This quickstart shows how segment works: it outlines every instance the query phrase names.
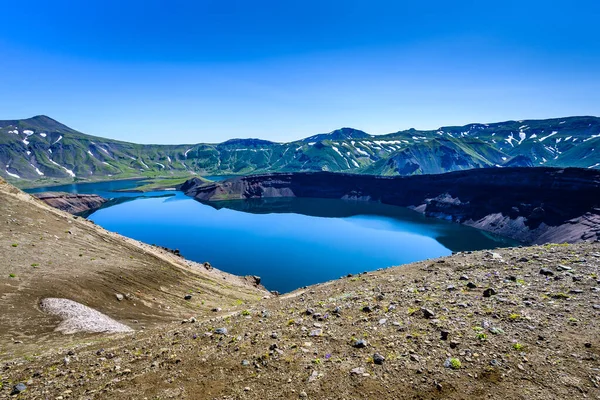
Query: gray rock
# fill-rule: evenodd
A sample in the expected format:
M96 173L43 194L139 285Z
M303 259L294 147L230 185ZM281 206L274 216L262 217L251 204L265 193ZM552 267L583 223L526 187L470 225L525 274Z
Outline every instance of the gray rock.
M572 268L568 266L562 265L558 265L557 268L558 271L568 271L572 270Z
M26 385L23 383L17 383L13 388L11 392L11 395L15 395L19 394L23 392L27 389Z
M316 330L312 330L309 334L309 336L313 337L322 336L323 332L323 330L321 329L314 329Z
M114 295L116 296L116 297L118 301L122 301L124 299L124 295L119 293Z
M214 333L217 334L223 335L227 335L228 331L227 328L223 327L221 328L219 328L215 329Z
M369 313L373 311L372 307L371 307L367 305L368 306L364 306L362 309L363 312L365 312Z
M373 356L373 360L375 364L380 365L381 365L384 363L385 359L385 357L378 353L375 353Z
M429 309L423 307L422 309L421 307L421 312L422 312L424 317L429 319L434 317L435 315L435 313Z
M351 375L363 375L365 372L365 368L363 367L359 367L352 369L350 372Z
M250 364L251 363L247 360L242 360L241 365L244 366L249 366Z
M490 297L497 294L497 292L492 288L488 288L483 291L483 297Z
M450 332L448 331L442 330L440 333L440 339L444 341L447 340Z
M190 300L192 299L192 295L190 294L188 294L184 296L185 301L186 300Z
M360 340L356 340L353 346L356 348L364 348L368 346L368 342L367 341L363 339L358 339Z
M464 281L468 281L469 279L469 277L465 275L463 275L459 277L459 280Z
M475 284L472 282L468 282L466 286L470 289L474 289L477 288L476 284Z
M448 291L455 291L456 289L457 288L453 285L448 285L446 289Z
M545 276L553 276L554 274L554 272L546 268L541 268L543 269L540 269L539 273Z

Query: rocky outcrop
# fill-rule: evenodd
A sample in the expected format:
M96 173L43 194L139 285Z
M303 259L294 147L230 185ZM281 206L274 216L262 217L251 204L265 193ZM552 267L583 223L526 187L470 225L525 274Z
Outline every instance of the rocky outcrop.
M70 213L73 214L79 214L95 210L101 207L107 200L100 196L92 194L80 194L56 192L46 192L42 193L38 193L33 195L51 206Z
M600 235L600 171L580 169L526 168L495 168L454 172L445 174L398 177L373 176L319 172L311 173L286 173L241 177L221 182L206 183L196 178L189 180L178 188L199 201L208 202L241 199L280 197L310 197L373 201L391 205L409 207L428 216L450 220L516 239L525 243L574 242L597 239Z

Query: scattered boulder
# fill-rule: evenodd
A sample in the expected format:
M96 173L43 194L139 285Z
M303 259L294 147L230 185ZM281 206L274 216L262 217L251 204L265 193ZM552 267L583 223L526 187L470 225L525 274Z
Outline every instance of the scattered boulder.
M373 356L373 360L375 364L380 365L381 365L384 363L385 359L385 357L378 353L375 353Z
M421 307L421 312L422 312L424 317L430 319L434 317L435 317L435 313L429 309L423 307L422 309Z
M356 340L353 346L353 347L358 348L364 348L368 346L368 342L367 341L363 339L358 339L360 340Z
M27 389L26 385L23 383L17 383L13 388L11 392L11 395L17 395L23 392Z
M124 300L124 295L119 293L118 293L114 295L116 296L114 297L116 297L118 301L120 301Z
M488 288L483 291L483 297L490 297L497 294L497 292L492 288Z

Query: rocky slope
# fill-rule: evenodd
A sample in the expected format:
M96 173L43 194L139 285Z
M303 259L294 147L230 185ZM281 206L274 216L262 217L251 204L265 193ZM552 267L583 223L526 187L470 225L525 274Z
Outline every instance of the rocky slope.
M436 130L421 131L412 129L376 136L355 129L345 128L288 143L278 143L256 139L233 139L219 144L143 145L86 135L45 116L38 116L29 119L0 121L0 176L23 187L57 182L125 178L134 176L161 177L200 175L243 174L274 172L327 171L390 175L430 174L475 168L487 168L501 166L542 166L600 168L600 153L594 150L600 146L600 117L573 117L542 120L509 121L490 124L471 124L460 127L442 127Z
M503 249L493 252L461 253L448 257L343 278L261 301L235 313L140 331L100 343L69 346L41 356L32 353L0 364L1 399L19 391L21 398L42 398L129 399L134 398L245 399L305 398L314 399L525 399L600 398L600 283L599 279L600 249L599 243Z
M66 299L88 307L136 331L141 329L186 317L212 314L211 308L235 309L246 303L255 302L268 293L256 285L256 281L227 274L206 265L194 263L163 249L141 243L107 231L84 219L53 208L39 200L9 185L0 179L0 306L0 358L6 359L26 354L38 354L56 346L100 340L101 338L82 334L67 337L55 331L61 323L60 317L42 311L39 305L44 299ZM4 371L0 370L0 376L5 376Z
M372 201L411 208L428 216L453 220L528 243L565 242L575 242L600 237L600 171L586 169L517 168L481 169L437 175L394 177L323 173L296 173L260 175L236 178L221 182L209 183L192 178L178 188L199 201L210 202L239 199L278 197L314 197ZM227 202L219 204L227 208Z
M98 195L90 194L79 194L55 192L46 192L42 193L38 193L34 194L35 197L43 201L47 204L53 207L72 214L78 214L95 210L101 207L108 200Z

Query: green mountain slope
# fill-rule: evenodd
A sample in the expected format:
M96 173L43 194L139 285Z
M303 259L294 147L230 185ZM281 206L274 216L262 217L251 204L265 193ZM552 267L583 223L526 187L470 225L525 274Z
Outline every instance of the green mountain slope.
M510 121L490 124L471 124L459 127L445 127L429 131L419 131L414 129L376 136L351 128L344 128L325 134L320 134L289 143L278 143L257 139L234 139L218 144L162 145L143 145L86 135L45 116L37 116L29 119L0 121L0 176L14 183L22 185L79 180L115 179L139 176L171 176L262 173L266 172L323 171L345 171L374 174L395 175L439 173L472 168L512 166L542 166L600 168L600 153L595 150L600 141L600 117L573 117L543 120Z

